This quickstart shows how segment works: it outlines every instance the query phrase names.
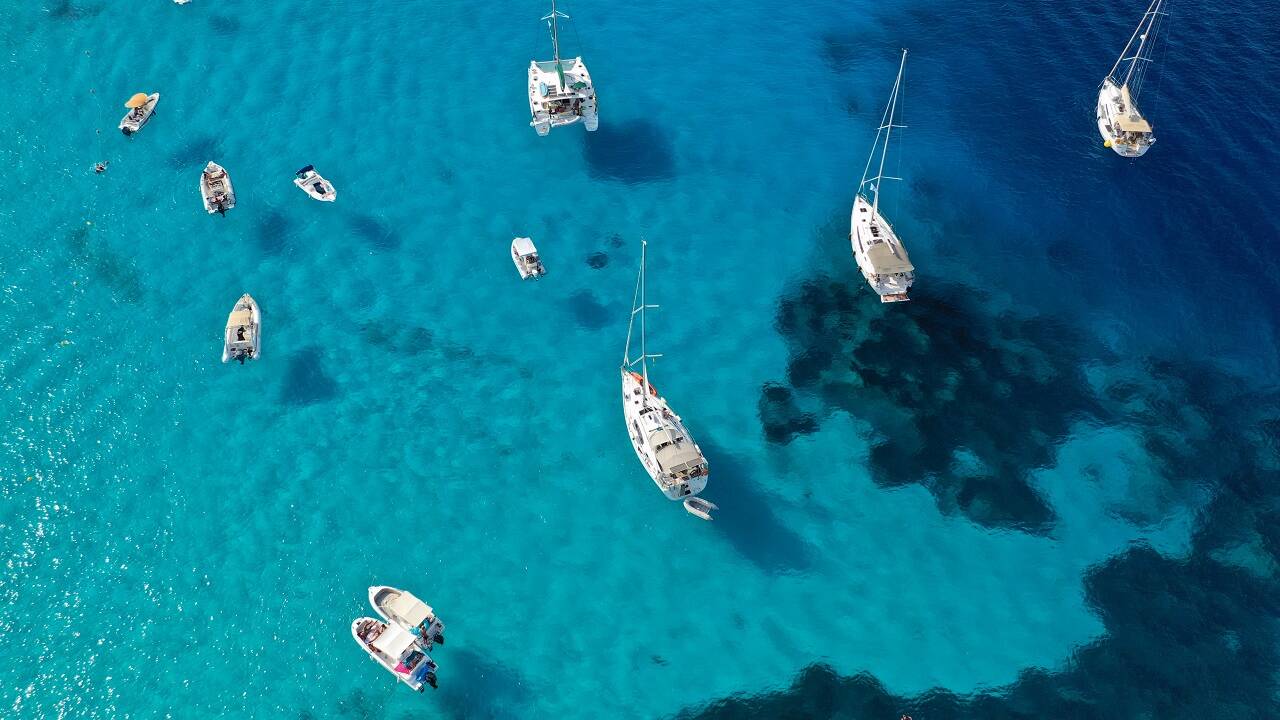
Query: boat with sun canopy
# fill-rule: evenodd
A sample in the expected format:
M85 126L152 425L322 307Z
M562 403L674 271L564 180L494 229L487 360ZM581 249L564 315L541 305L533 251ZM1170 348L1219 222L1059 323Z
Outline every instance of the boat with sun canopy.
M882 183L886 180L895 180L900 178L884 176L885 161L892 129L905 127L893 124L907 51L903 49L898 74L862 176L851 213L850 241L857 266L868 283L884 303L908 301L908 291L915 280L914 268L903 244L892 226L881 213L879 204ZM872 177L868 177L878 149L880 154L877 174Z
M1110 72L1106 76L1099 90L1096 111L1098 128L1105 145L1124 157L1134 158L1143 156L1156 140L1151 124L1138 108L1137 101L1146 72L1152 61L1151 56L1161 19L1167 14L1162 11L1164 0L1153 0Z
M681 501L688 513L708 521L716 505L696 497L705 490L709 475L709 463L683 423L682 418L672 411L667 401L649 381L649 361L661 355L646 353L646 311L658 307L647 303L645 275L647 242L642 241L642 255L621 369L621 383L624 418L635 453L652 480L668 499ZM640 353L632 359L630 350L637 317L639 315Z

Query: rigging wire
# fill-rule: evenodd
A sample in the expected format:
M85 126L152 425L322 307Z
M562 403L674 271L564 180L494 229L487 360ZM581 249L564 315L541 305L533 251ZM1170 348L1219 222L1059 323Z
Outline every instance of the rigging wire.
M1165 30L1160 40L1160 68L1157 73L1156 86L1152 99L1151 107L1152 115L1156 114L1161 96L1161 91L1165 74L1165 66L1164 59L1168 52L1169 40L1169 35L1171 32L1171 23L1169 23L1170 28ZM1160 20L1161 24L1166 24L1166 20ZM1165 13L1170 19L1171 13Z
M899 179L903 177L901 171L904 142L903 133L907 126L905 120L905 113L903 100L905 81L905 63L902 72L902 77L898 84L898 92L896 101L898 109L898 115L901 120L901 125L899 128L899 150L897 154L897 166L893 175ZM898 196L894 198L894 213L896 216L900 209L901 199L903 193L901 191Z

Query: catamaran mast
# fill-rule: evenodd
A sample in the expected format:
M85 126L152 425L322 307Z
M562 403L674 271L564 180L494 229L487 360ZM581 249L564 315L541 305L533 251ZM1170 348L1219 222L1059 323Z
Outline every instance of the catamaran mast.
M879 183L883 181L883 173L891 131L894 126L893 119L899 92L900 83L904 67L907 50L903 48L899 71L895 81L889 105L886 111L887 123L882 126L885 131L884 140L878 173L876 178L877 182L875 186L875 196L873 200L873 215L878 212L879 188Z
M543 19L548 21L553 44L553 55L559 81L560 90L564 90L565 86L565 77L559 52L558 39L558 28L557 17L568 17L568 16L558 12L555 6L555 0L551 1L551 13Z

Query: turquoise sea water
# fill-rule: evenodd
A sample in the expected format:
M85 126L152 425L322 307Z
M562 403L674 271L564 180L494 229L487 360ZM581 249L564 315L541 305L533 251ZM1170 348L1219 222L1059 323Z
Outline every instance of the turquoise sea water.
M1260 7L1178 9L1150 85L1158 145L1138 163L1102 149L1092 118L1096 87L1143 10L1128 4L871 3L570 5L563 50L585 56L602 98L600 132L568 128L539 139L528 126L524 68L550 51L538 3L42 2L7 10L0 90L0 315L3 428L0 437L0 714L9 717L849 717L1204 717L1230 703L1236 717L1276 716L1277 578L1276 210L1273 88L1217 82L1241 66L1275 76L1275 29L1239 29ZM709 454L718 520L701 524L659 494L637 463L622 426L617 379L641 236L649 238L655 380ZM903 46L909 46L899 183L885 202L919 269L914 303L881 308L856 274L847 246L847 211ZM413 695L356 649L348 630L375 582L413 589L449 624L436 691ZM263 359L240 368L218 362L225 314L243 291L259 299L265 321ZM224 219L203 213L196 184L208 159L231 171L239 203ZM512 235L533 236L550 268L544 282L520 284L507 252ZM136 91L162 93L156 117L132 140L114 129ZM337 204L315 203L292 186L292 171L310 162L338 187Z

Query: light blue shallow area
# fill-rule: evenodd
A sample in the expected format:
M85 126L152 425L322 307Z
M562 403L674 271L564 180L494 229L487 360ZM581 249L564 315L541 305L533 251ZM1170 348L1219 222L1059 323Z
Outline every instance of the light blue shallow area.
M1136 164L1103 149L1092 122L1094 92L1142 8L1083 9L918 3L572 4L562 46L587 60L602 101L599 133L568 127L539 139L528 126L524 68L550 52L539 3L354 2L37 2L7 10L0 82L0 389L0 717L653 717L786 686L802 668L821 662L846 675L867 671L895 693L983 691L1013 683L1025 668L1060 669L1107 630L1083 590L1086 571L1139 541L1181 559L1213 487L1169 482L1180 470L1153 458L1133 424L1081 421L1052 443L1051 462L1019 469L1056 515L1048 532L980 522L938 503L926 477L873 483L868 456L893 430L827 404L818 429L778 443L761 431L762 386L786 377L793 350L779 326L779 300L815 274L845 284L859 303L875 304L848 257L847 212L903 46L908 46L904 142L885 204L919 268L918 286L958 287L988 314L963 319L987 327L1006 317L1054 317L1088 340L1083 371L1092 387L1149 381L1141 357L1172 354L1229 368L1244 386L1269 386L1275 369L1275 188L1260 178L1276 154L1247 108L1232 120L1203 109L1245 94L1182 67L1159 86L1158 145ZM617 380L641 236L650 241L651 346L662 353L652 377L709 454L720 520L703 524L660 496L635 459L622 425ZM413 589L448 623L448 645L436 651L441 689L416 696L367 659L348 634L372 583ZM243 291L260 301L265 323L262 360L240 367L218 362L225 315ZM212 159L229 169L240 200L226 218L204 214L198 192L199 168ZM1221 11L1176 25L1166 65L1195 64L1196 32L1233 25ZM533 236L550 270L543 282L520 283L507 253L513 235ZM136 91L162 93L155 119L131 140L114 129ZM338 187L334 205L311 202L290 180L310 163ZM1008 64L986 45L1021 46L1031 67ZM1249 59L1264 46L1239 37L1234 50ZM961 446L953 472L969 472Z

